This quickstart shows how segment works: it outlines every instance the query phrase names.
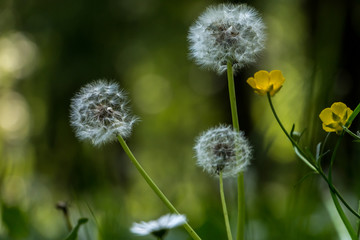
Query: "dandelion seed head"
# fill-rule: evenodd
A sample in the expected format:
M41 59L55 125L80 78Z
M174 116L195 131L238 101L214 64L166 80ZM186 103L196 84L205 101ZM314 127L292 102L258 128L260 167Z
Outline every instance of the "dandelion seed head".
M250 63L254 63L258 54L264 49L265 35L265 26L261 18L255 9L244 4L220 4L208 7L205 11L190 28L188 38L190 45L190 56L195 60L197 64L203 67L215 70L215 71L220 74L227 70L227 63L229 60L232 62L234 71L239 69Z
M214 176L218 176L221 170L223 177L235 177L240 172L244 171L249 164L252 156L252 149L242 131L235 131L229 126L219 125L221 126L210 129L199 136L196 141L194 149L196 153L197 165L203 168L204 171Z
M168 230L177 227L186 223L186 216L184 215L172 214L168 214L163 216L156 220L154 220L147 222L133 223L133 224L130 230L133 233L140 236L144 236L152 234L160 238L167 233Z
M128 137L137 118L131 115L127 107L128 101L125 93L120 89L118 84L104 80L98 80L84 86L72 99L71 104L70 122L75 131L76 136L81 140L89 140L96 146L116 140L118 135L124 137Z

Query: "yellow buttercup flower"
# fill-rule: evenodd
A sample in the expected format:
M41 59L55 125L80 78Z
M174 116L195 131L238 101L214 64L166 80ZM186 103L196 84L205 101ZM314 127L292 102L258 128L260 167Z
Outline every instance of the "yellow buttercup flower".
M319 115L320 118L323 123L322 125L323 129L327 132L335 132L338 134L342 133L343 127L341 126L344 126L348 120L353 111L343 103L341 102L336 102L332 104L330 108L324 108Z
M281 88L285 80L280 70L274 70L270 72L270 73L264 70L263 70L256 72L253 77L248 78L247 82L254 90L257 94L262 95L266 95L269 91L270 95L270 96L274 96Z

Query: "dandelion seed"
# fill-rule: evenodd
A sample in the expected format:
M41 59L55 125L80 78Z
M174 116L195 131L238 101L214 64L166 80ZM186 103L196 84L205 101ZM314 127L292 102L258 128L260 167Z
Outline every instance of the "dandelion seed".
M208 173L217 177L222 170L223 177L235 177L240 172L244 171L249 164L252 156L252 149L242 131L238 132L233 130L230 126L224 126L220 125L205 132L197 138L195 148L197 160L197 165L203 168Z
M255 62L257 55L264 49L265 35L264 31L265 26L261 18L255 9L244 4L234 5L236 4L221 4L214 6L209 6L206 10L190 28L188 38L190 45L190 56L201 66L212 69L220 74L227 70L227 61L231 62L235 71L250 63Z
M99 80L92 83L85 85L74 97L71 102L70 122L74 129L77 137L81 140L90 140L95 146L116 140L117 135L124 137L126 137L130 135L132 127L137 120L137 118L131 115L127 107L128 100L124 92L119 89L119 85L116 83L108 82L105 80Z
M186 223L186 219L185 215L172 214L168 214L163 216L156 220L154 220L147 222L133 223L133 224L130 230L133 233L140 236L144 236L152 234L153 235L161 239L162 239L165 234L171 229L182 225Z

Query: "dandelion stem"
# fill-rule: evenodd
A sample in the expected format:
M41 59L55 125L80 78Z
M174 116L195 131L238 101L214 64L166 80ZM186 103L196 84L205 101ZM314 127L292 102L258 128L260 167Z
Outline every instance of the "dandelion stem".
M245 222L245 205L244 182L244 176L242 171L238 175L238 211L237 234L237 240L243 240L244 238ZM233 127L235 131L240 131L237 109L236 101L235 86L232 66L232 62L228 60L227 65L227 75L228 81L229 95L231 110Z
M239 131L240 129L239 125L237 109L236 100L235 88L233 72L232 65L233 64L229 61L228 60L227 67L228 86L229 90L229 96L231 108L232 117L232 121L234 130Z
M172 213L180 214L177 210L172 204L158 187L155 183L146 172L137 160L127 145L124 139L119 135L117 137L119 142L128 156L139 172L145 180L155 193L161 200L169 209ZM184 227L192 238L195 240L201 240L201 239L187 222L184 225Z
M229 220L226 203L224 192L223 179L222 171L220 171L219 176L220 189L220 193L222 205L224 217L225 223L228 239L228 240L232 240L232 236L231 231Z

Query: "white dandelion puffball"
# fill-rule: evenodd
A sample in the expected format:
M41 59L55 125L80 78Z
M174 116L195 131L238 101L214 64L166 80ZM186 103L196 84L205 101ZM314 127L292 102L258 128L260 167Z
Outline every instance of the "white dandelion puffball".
M223 177L235 177L239 172L243 172L249 164L252 157L252 149L242 131L235 131L229 126L220 125L219 127L212 128L205 132L197 138L195 148L197 160L197 165L203 168L209 175L218 176L222 172Z
M257 55L264 49L265 35L265 26L261 18L255 9L244 4L221 4L208 7L205 11L190 28L188 38L190 45L190 56L194 59L196 63L203 67L215 70L215 71L220 74L227 70L227 62L231 61L234 71L238 70L247 64L255 62Z
M71 102L70 122L74 129L77 137L81 140L89 140L96 146L116 140L118 135L125 137L129 136L131 132L133 124L137 121L137 117L131 116L127 107L127 98L124 92L120 90L118 84L104 80L99 80L88 84L81 88L80 92L74 96Z
M147 222L133 223L132 227L131 227L130 231L135 234L141 236L152 234L157 237L161 238L166 234L168 230L179 226L185 224L187 220L185 215L172 214L168 214L163 216L156 220L154 220Z

